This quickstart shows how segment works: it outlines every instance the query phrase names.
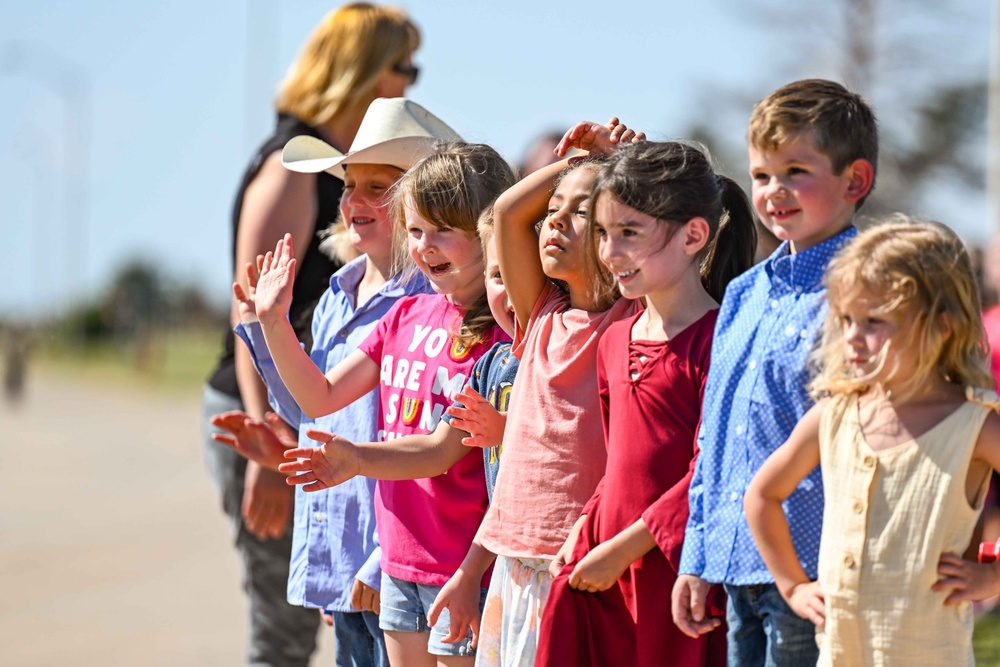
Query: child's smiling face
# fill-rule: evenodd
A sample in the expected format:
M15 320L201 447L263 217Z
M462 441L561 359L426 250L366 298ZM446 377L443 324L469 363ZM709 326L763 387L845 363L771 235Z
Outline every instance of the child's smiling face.
M812 133L806 133L770 151L749 147L749 155L753 205L761 219L778 239L790 241L793 252L800 252L821 243L846 229L851 223L860 194L852 188L853 166L845 167L839 174L835 172L830 158L816 148Z
M352 244L361 252L377 260L391 257L393 229L390 210L388 204L388 191L402 175L402 171L390 165L350 164L345 167L344 190L340 205L340 212Z
M539 231L539 249L543 272L550 278L574 283L584 275L587 214L590 203L590 194L597 171L596 165L585 165L575 169L563 177L550 198L547 213Z
M448 300L458 306L467 307L473 305L485 289L483 277L483 260L480 242L476 234L447 226L440 226L423 218L408 197L404 203L404 212L408 242L408 251L418 269L427 276L435 292L447 296Z

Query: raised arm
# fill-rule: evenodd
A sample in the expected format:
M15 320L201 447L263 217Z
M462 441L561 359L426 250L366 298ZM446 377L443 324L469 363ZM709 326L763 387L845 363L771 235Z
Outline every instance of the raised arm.
M514 309L519 329L524 330L547 279L542 269L535 225L545 218L554 181L569 164L570 158L557 162L528 175L501 195L494 206L495 231L500 268L506 284L508 297ZM570 148L585 150L591 155L607 154L619 143L642 141L646 135L628 128L613 117L604 125L587 121L579 123L569 129L555 149L557 155L564 156Z
M243 282L246 264L273 246L282 235L289 232L306 239L312 232L315 216L315 175L294 173L283 168L279 152L274 152L266 160L244 194L235 246L234 281ZM248 528L259 537L277 537L283 533L291 513L292 496L285 487L282 475L251 462L247 466L241 512ZM262 420L268 408L266 388L257 375L247 349L237 343L234 352L235 372L242 402L247 413L256 420ZM235 326L239 319L239 304L234 300L231 313L231 324Z
M796 614L821 626L825 618L823 595L817 582L811 582L798 559L782 504L795 490L801 481L820 464L819 441L820 419L829 401L824 400L813 407L802 418L786 442L771 455L756 474L745 492L744 505L748 522L762 557L774 577L779 591Z
M353 402L376 387L379 381L379 365L362 351L355 350L324 376L300 345L288 317L297 261L294 256L292 236L286 235L263 259L254 299L256 310L269 351L282 381L306 416L316 418L334 412Z
M568 160L562 160L530 174L499 196L494 206L495 234L498 260L510 302L514 310L518 326L522 331L526 329L529 317L547 281L542 269L535 225L545 217L553 183L558 175L568 164Z

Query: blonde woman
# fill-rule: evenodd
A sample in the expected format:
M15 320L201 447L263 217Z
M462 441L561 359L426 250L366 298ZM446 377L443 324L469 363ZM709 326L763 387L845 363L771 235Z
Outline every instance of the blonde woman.
M244 265L274 246L287 232L304 241L296 247L299 272L289 314L297 335L308 347L311 310L339 265L321 253L318 234L335 218L344 182L329 174L293 173L281 165L281 148L294 136L309 134L346 153L371 102L378 97L401 97L417 76L412 57L420 42L419 31L402 10L354 2L329 13L314 31L281 86L276 102L277 128L255 153L241 181L233 211L233 256L235 281L245 284ZM236 545L242 559L249 610L247 665L307 665L313 651L319 614L285 602L288 581L293 493L281 474L247 461L209 436L217 431L206 422L206 448L209 468L220 490L224 510L233 522ZM234 346L232 332L226 331L225 350L203 393L205 417L240 408L253 418L262 420L267 409L267 391L257 376L246 348ZM238 310L234 301L231 323L238 322Z

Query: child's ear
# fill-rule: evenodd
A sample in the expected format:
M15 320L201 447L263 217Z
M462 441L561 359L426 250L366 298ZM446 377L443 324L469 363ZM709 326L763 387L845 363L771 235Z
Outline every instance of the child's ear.
M850 179L846 196L847 201L854 203L866 196L870 191L874 182L875 170L872 164L866 159L858 159L846 167L850 176Z
M951 336L953 332L953 328L952 319L947 311L942 311L937 315L943 336L943 340L948 340Z
M686 253L694 256L703 249L707 243L710 235L710 228L708 223L704 218L696 217L688 221L681 231L684 235L684 245Z

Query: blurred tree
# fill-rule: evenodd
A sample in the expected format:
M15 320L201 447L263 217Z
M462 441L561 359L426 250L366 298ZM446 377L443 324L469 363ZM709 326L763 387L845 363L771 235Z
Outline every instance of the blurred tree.
M702 95L714 113L700 115L686 133L710 146L722 171L749 188L744 137L724 128L745 127L752 105L772 90L794 79L820 77L835 79L871 98L879 117L882 143L876 190L863 209L865 217L898 210L918 212L945 188L967 195L983 196L985 187L987 76L986 63L970 62L963 46L971 39L989 39L985 4L948 0L847 0L791 6L773 2L730 3L730 8L758 25L769 44L779 39L782 46L774 53L794 55L752 83L756 92L708 90Z

